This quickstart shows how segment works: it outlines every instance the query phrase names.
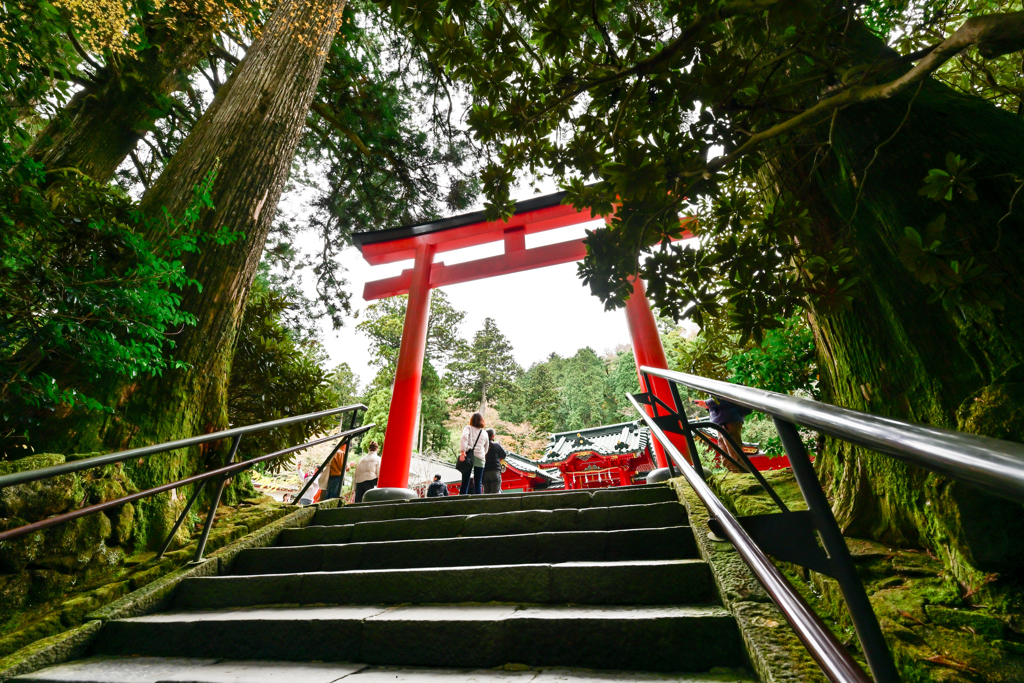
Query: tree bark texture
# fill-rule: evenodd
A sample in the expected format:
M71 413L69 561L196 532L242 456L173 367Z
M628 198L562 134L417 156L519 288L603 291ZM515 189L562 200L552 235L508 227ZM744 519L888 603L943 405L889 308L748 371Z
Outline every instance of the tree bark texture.
M202 284L202 292L192 287L183 293L182 309L196 316L198 323L175 334L173 358L188 364L188 368L118 387L113 416L82 416L69 424L70 430L54 430L55 450L70 452L126 448L226 429L228 380L238 329L266 240L324 64L343 11L345 0L286 0L279 5L257 41L140 204L147 217L160 216L164 209L178 217L191 200L194 189L212 169L220 168L211 193L215 208L202 214L197 229L209 235L223 228L245 237L227 245L204 243L200 252L182 259L188 274ZM130 468L139 488L194 474L208 453L155 456ZM169 507L165 500L146 512L148 523L166 526ZM155 228L148 238L159 241L164 228ZM150 533L151 544L163 540ZM48 435L40 434L44 447Z
M1024 273L1024 207L1019 197L1011 213L1011 202L1024 177L1024 120L929 80L918 93L905 92L889 100L840 110L833 129L824 124L818 139L831 139L830 158L812 174L809 161L776 170L777 188L795 191L806 181L813 187L809 205L817 232L826 241L842 239L854 249L855 271L862 279L851 310L813 317L824 399L835 404L897 418L1024 442ZM963 582L979 586L986 572L1020 572L1024 566L1024 547L1018 541L1024 517L1023 507L832 439L817 464L844 532L899 544L931 546ZM898 242L907 225L923 233L927 224L944 212L948 220L942 239L985 264L1005 308L999 311L968 297L957 301L952 295L928 304L930 292L900 260ZM979 163L974 172L978 202L961 197L942 205L918 194L930 169L944 168L947 151Z
M76 168L97 182L108 182L123 161L157 120L165 115L163 98L185 87L189 74L207 53L215 31L212 18L197 11L175 14L173 26L162 20L147 29L147 38L151 46L126 58L111 56L112 63L98 75L99 84L79 91L39 134L29 151L30 155L49 169Z

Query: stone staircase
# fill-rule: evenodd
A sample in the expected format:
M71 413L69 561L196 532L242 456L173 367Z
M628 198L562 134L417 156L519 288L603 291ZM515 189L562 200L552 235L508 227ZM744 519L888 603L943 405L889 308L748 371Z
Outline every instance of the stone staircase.
M549 683L605 680L752 681L735 619L719 604L711 570L700 558L684 509L671 489L663 486L636 486L593 491L515 494L359 504L317 511L311 526L283 531L276 546L241 551L228 575L186 579L178 586L171 611L105 623L92 647L92 657L13 679L24 682L126 683L298 681L316 683L355 677L353 683L450 679Z

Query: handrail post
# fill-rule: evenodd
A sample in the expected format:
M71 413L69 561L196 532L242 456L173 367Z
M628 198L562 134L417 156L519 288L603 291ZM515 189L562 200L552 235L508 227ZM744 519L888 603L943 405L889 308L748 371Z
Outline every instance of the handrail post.
M191 510L205 486L208 480L204 480L197 485L185 507L173 526L165 541L155 559L160 560L169 548L179 528Z
M705 481L707 480L693 436L693 432L685 411L685 407L680 395L677 383L670 380L666 380L669 385L671 393L681 425L683 429L686 442L694 468L701 479ZM669 458L670 463L673 459Z
M348 458L348 447L351 440L351 436L346 436L338 442L330 452L328 456L316 469L313 474L305 483L296 494L292 502L293 505L298 505L303 493L305 493L314 481L318 479L324 469L330 462L338 451L344 446L345 448L345 454L343 460L343 469ZM350 426L350 430L354 428L358 412L358 407L353 411ZM343 431L344 417L342 417L339 426L339 433Z
M347 446L344 454L341 468L342 472L341 474L342 480L341 486L339 490L339 499L341 496L340 490L344 488L344 483L346 474L346 470L351 449L351 437L347 441ZM357 421L358 409L353 413L349 428L349 430L354 429Z
M725 459L732 462L738 466L746 467L748 472L752 475L762 488L783 512L789 512L788 508L775 491L751 462L741 449L736 449L742 456L739 463L718 444L712 441L707 434L701 431L700 436L706 445ZM736 448L735 444L732 439L723 428L715 423L707 423L719 430L720 438L724 438Z
M718 520L727 537L733 544L742 560L747 564L790 624L811 655L821 667L827 678L835 683L870 683L868 677L850 654L764 552L753 540L686 460L653 418L649 416L635 397L627 395L628 399L651 430L652 436L665 445L669 457L674 457L690 486L707 509L711 518ZM876 683L893 683L879 679Z
M201 536L198 543L195 556L191 564L197 564L201 562L202 558L214 520L217 509L228 479L228 476L222 476L219 481L216 493L211 503ZM229 455L226 464L231 464L234 460L237 454L241 438L241 434L234 437Z
M643 389L650 397L654 397L653 385L650 378L649 374L641 371L641 375L643 382ZM675 468L672 458L666 452L665 459L670 478L674 478L681 475ZM650 404L653 413L652 417L659 417L659 408L656 400L651 400ZM655 440L652 438L650 443L653 451ZM666 383L671 385L671 381Z
M793 424L777 417L772 417L790 461L793 472L830 561L831 566L842 593L869 666L876 683L899 683L900 679L877 619L854 565L846 543L796 428Z

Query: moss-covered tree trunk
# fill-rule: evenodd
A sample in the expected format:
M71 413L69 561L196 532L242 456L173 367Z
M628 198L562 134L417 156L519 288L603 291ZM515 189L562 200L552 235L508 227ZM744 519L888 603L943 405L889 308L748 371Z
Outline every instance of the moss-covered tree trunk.
M1019 195L1011 215L1011 201L1024 180L1024 121L977 98L966 97L930 80L917 92L906 92L890 100L841 110L834 124L828 160L811 176L811 210L816 230L825 243L843 240L853 248L855 272L862 280L850 311L814 317L824 400L859 410L1016 441L1024 441L1024 263L1024 203ZM830 442L817 468L830 490L837 516L848 533L934 548L961 579L975 585L982 579L978 572L1015 572L1024 569L1024 547L1018 540L1024 521L1024 508L841 442ZM908 225L921 233L942 213L947 225L939 240L962 253L961 264L971 255L985 266L988 279L929 303L933 291L901 262L898 242ZM960 195L942 204L918 194L930 169L944 167L948 151L979 163L972 174L977 181L977 202ZM797 190L809 178L809 162L776 174L779 189ZM975 293L999 298L1002 310L980 302ZM829 139L827 125L820 138Z
M193 189L212 169L219 169L211 194L216 209L204 212L198 230L209 235L222 229L243 234L242 239L223 245L206 242L199 252L184 259L185 270L203 289L190 288L183 293L182 309L193 314L198 322L174 335L174 358L188 367L118 387L114 414L103 418L93 415L68 417L65 429L52 429L38 436L37 447L66 452L118 449L171 440L227 428L227 389L230 367L242 313L321 73L346 0L286 0L280 3L259 38L140 204L148 216L159 216L164 209L178 217L191 200ZM134 481L141 489L195 473L200 463L200 453L154 456L130 468ZM145 510L146 523L157 525L153 532L141 534L156 543L171 517L166 499ZM149 238L160 239L159 229Z
M169 95L185 87L189 75L209 49L214 33L213 18L198 12L176 13L172 26L164 18L155 18L146 31L150 47L126 57L110 54L111 65L99 72L97 83L78 92L39 134L29 151L30 155L50 169L75 168L98 182L107 182L155 122L166 115Z

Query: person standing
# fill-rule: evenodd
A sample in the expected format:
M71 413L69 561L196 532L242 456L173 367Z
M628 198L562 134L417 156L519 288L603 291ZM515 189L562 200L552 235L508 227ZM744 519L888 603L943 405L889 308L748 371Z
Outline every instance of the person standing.
M711 397L705 401L695 401L696 405L709 411L711 422L721 426L731 439L719 438L718 440L724 450L732 456L738 464L734 464L728 458L723 458L725 466L731 472L745 472L744 468L738 465L744 462L736 448L743 448L742 431L744 419L751 411L723 398ZM735 448L732 442L736 442Z
M378 448L376 442L371 442L368 447L368 454L361 459L355 466L354 480L355 486L355 497L354 502L358 503L362 501L364 494L368 491L376 487L378 479L380 462L381 458L378 454Z
M313 479L310 485L299 500L299 504L304 506L314 504L316 496L319 493L320 489L317 479ZM315 474L316 470L315 468L308 473L303 469L300 463L298 469L299 476L303 485Z
M488 494L501 492L501 461L506 457L506 453L502 446L497 442L497 438L493 429L486 429L490 444L485 459L485 464L483 474L483 493Z
M432 482L428 487L426 497L444 497L449 496L447 486L441 482L441 474L436 474Z
M470 424L464 427L460 440L460 447L459 460L463 461L471 457L473 461L472 469L467 468L462 474L462 483L460 487L460 495L465 495L470 493L481 494L481 484L486 455L489 445L489 441L486 436L483 416L477 411L471 416ZM470 476L473 477L472 491L470 491Z
M343 467L347 450L347 444L344 444L333 456L329 465L329 476L326 489L326 499L339 498L343 487L344 475Z

